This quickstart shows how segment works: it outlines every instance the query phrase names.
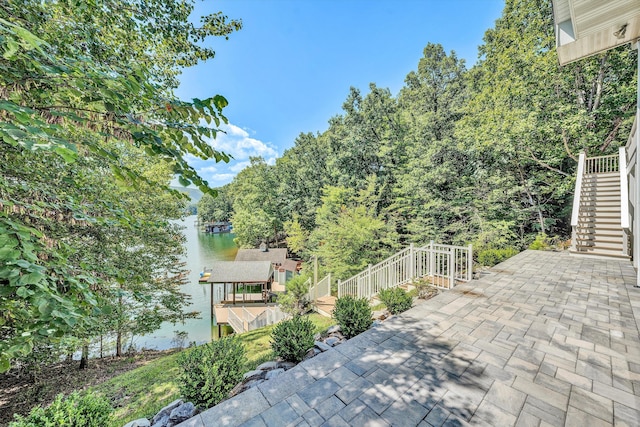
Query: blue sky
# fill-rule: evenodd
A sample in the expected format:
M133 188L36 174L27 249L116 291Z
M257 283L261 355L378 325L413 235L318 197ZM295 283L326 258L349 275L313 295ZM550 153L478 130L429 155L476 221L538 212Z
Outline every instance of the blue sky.
M214 59L183 71L177 95L183 99L204 98L218 94L225 96L230 104L224 111L230 123L212 144L219 149L233 155L235 159L228 164L189 158L190 163L213 188L228 183L248 162L249 156L260 155L272 163L288 148L293 146L296 137L303 132L321 132L327 129L329 118L342 113L341 107L352 85L366 94L370 82L390 89L393 95L397 94L409 72L416 69L427 42L441 43L447 52L452 50L471 67L477 61L477 51L485 31L493 26L504 6L504 0L284 0L206 0L196 4L195 14L200 15L220 11L232 18L242 18L244 29L230 35L229 40L214 38L206 43L217 51Z

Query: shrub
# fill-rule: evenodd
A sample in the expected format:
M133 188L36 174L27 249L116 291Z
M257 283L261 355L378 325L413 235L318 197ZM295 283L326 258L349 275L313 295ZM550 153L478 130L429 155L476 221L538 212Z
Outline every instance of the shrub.
M359 334L367 330L372 325L372 314L369 302L365 299L358 299L348 295L337 299L333 314L334 319L340 324L342 331L346 338L350 338Z
M551 246L551 242L548 236L544 233L538 233L536 236L535 240L530 244L529 249L534 250L546 250L550 248Z
M394 288L392 289L385 289L379 292L379 296L380 300L384 303L391 314L398 314L407 310L412 307L412 300L411 296L407 294L407 292L400 288Z
M286 283L286 293L282 294L278 296L277 303L284 312L294 316L302 314L307 311L309 304L307 297L307 293L309 292L309 287L307 283L308 277L304 275L300 275L293 278Z
M272 339L271 346L276 355L287 361L296 363L302 361L308 350L314 346L314 324L307 318L295 315L292 319L283 321L276 325L272 331L271 336Z
M512 247L498 249L496 248L489 248L478 252L478 263L483 266L491 267L519 253L519 251Z
M246 362L246 354L243 345L233 336L221 338L210 343L182 352L176 360L182 369L179 379L179 387L183 397L197 406L203 408L207 408L215 405L227 397L232 388L242 380L244 366Z
M111 424L111 418L112 408L107 400L100 396L90 393L81 396L78 392L74 392L66 397L62 394L57 395L52 404L48 408L36 407L25 417L15 415L15 420L9 424L9 427L100 427Z

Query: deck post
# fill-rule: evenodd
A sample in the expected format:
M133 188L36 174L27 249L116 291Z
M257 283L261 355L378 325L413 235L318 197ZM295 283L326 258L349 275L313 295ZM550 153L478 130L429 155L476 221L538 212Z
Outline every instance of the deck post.
M415 252L414 245L415 244L411 243L409 249L410 256L409 273L409 282L411 282L416 277L416 273Z
M429 246L429 275L433 278L435 278L435 261L434 244L434 240L431 240Z
M339 299L342 295L342 292L341 279L338 279L337 285L338 289L338 297Z
M473 253L472 244L469 244L468 248L467 259L467 281L470 281L473 277L473 270L472 272L473 264Z
M636 205L634 208L634 218L633 233L632 237L635 248L634 255L640 254L640 213L638 208L640 205L640 174L638 158L638 147L640 147L640 130L637 128L640 127L640 80L637 80L636 120L637 124L636 133L636 152L634 170L635 168L635 180L636 178L635 193ZM633 263L636 268L636 287L640 287L640 260L638 259L634 259ZM640 78L640 42L636 42L635 47L638 51L637 77ZM640 256L635 257L640 258Z
M371 272L372 264L368 264L367 283L367 293L366 297L368 298L371 297L372 293L372 276Z
M452 289L454 286L454 282L455 270L453 253L454 249L453 248L449 248L448 255L448 263L449 285L449 289Z

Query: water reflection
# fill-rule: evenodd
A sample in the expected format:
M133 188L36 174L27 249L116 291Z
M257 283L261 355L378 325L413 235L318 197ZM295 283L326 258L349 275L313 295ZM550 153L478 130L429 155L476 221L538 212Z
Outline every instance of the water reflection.
M137 347L164 349L173 347L176 336L175 330L187 332L186 342L193 342L202 343L218 338L219 333L226 336L232 331L230 327L226 326L219 328L212 317L210 303L211 297L209 284L199 284L198 279L203 267L211 267L216 260L234 260L238 249L233 241L234 235L229 233L217 234L210 234L199 232L195 225L196 216L189 216L183 222L186 241L186 266L190 271L188 284L181 289L192 297L191 304L186 311L197 311L201 314L199 319L189 319L183 324L164 323L158 331L150 335L139 337L134 340Z

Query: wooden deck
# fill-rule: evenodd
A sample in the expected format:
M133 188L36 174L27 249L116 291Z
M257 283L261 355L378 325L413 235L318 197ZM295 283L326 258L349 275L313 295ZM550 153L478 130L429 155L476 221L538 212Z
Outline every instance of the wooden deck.
M328 317L332 317L332 313L335 307L336 297L330 296L323 297L317 298L316 302L315 307L318 313L324 316Z

